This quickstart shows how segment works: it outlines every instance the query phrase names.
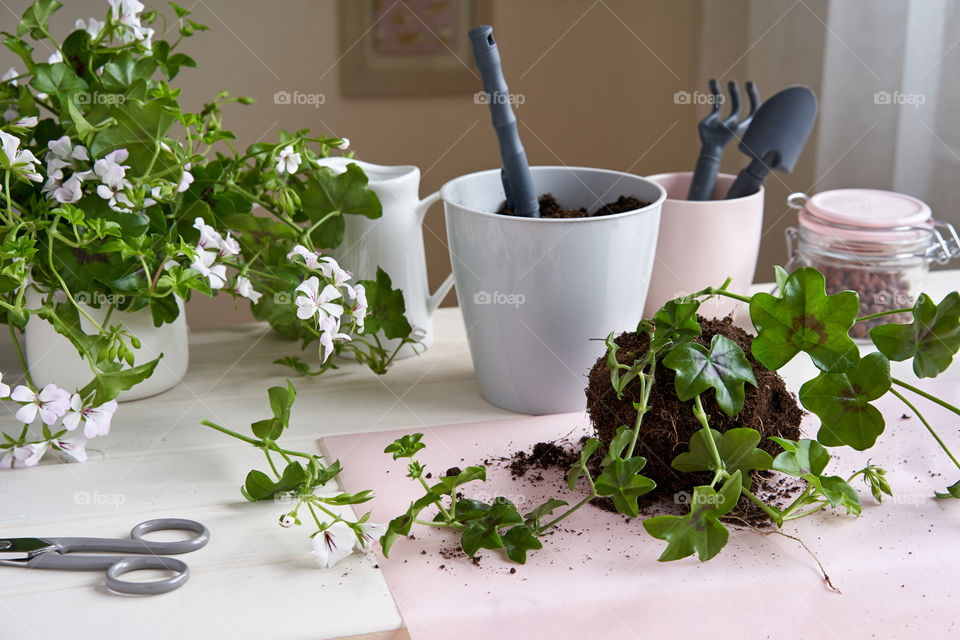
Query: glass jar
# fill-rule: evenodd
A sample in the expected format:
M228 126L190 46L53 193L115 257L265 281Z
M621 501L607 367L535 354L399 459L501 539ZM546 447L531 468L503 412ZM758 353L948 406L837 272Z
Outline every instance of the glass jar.
M788 272L807 265L815 268L825 275L827 294L833 294L843 290L855 290L860 295L860 315L869 315L894 309L911 307L921 291L932 262L945 263L960 253L960 237L952 225L933 219L929 206L916 198L893 192L868 189L841 189L822 192L811 197L801 193L792 194L787 200L788 206L798 210L798 227L787 228ZM911 321L911 315L906 312L855 324L850 334L856 339L867 340L870 329L880 323Z

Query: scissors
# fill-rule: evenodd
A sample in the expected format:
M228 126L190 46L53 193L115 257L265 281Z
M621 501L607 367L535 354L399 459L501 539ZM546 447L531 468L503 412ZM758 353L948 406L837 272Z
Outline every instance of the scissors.
M106 570L106 586L114 591L122 593L151 595L169 592L182 586L189 578L189 566L180 559L165 557L161 554L181 554L195 551L205 546L211 537L206 526L193 520L174 518L161 518L144 521L132 528L129 539L77 537L25 538L0 538L0 553L25 552L26 557L11 559L0 559L0 565L38 569L63 570ZM143 569L160 569L175 572L172 577L158 581L138 582L119 579L122 574ZM196 536L187 540L166 542L145 540L143 536L149 532L168 530L195 532ZM120 553L126 555L79 555L84 552Z

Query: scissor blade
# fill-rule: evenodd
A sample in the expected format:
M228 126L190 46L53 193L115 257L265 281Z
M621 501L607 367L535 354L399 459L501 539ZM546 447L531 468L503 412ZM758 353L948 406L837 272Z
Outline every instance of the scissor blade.
M15 553L13 552L27 553L54 546L54 543L49 540L38 538L0 538L0 553Z

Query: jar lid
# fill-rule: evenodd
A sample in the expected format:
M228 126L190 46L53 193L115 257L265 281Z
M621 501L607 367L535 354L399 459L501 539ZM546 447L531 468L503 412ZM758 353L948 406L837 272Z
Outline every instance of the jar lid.
M932 224L930 207L922 201L909 195L889 191L870 189L838 189L819 193L811 197L806 204L808 212L824 221L855 227L875 228L920 227L928 227Z

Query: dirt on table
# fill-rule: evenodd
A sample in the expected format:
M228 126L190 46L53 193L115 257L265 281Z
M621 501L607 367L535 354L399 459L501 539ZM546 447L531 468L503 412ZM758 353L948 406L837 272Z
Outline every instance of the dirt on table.
M627 212L635 210L649 205L649 202L642 201L634 197L621 195L616 201L605 204L592 213L588 212L585 208L569 209L562 207L551 194L545 194L539 198L540 218L570 218L595 217ZM514 216L514 212L504 203L498 211L498 214Z
M782 450L768 436L798 439L803 412L779 375L766 369L753 358L750 351L751 336L733 324L732 318L710 319L698 317L703 334L694 340L707 348L715 334L724 335L739 344L751 366L758 386L746 385L744 406L736 416L728 417L716 403L714 393L709 391L700 396L712 428L721 432L737 427L754 427L761 435L760 448L775 456ZM647 464L642 473L657 482L656 494L669 496L709 482L712 476L708 473L682 473L670 467L672 460L688 448L690 436L702 427L692 411L693 401L681 402L674 392L674 372L660 365L656 370L654 386L650 396L650 410L642 420L636 454L647 458ZM635 424L636 414L633 403L640 400L640 385L634 381L625 388L622 399L618 399L612 386L604 355L591 368L587 390L587 411L598 438L608 444L619 426ZM620 348L616 357L622 364L630 364L645 353L649 343L647 335L626 331L614 340Z

